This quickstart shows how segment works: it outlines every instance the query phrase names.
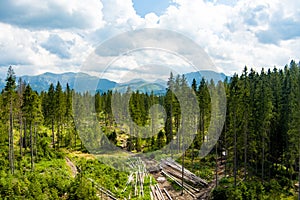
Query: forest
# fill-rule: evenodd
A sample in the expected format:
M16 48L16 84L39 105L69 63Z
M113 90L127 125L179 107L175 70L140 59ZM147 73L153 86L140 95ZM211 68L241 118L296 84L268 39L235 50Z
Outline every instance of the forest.
M50 84L48 91L35 92L30 85L17 78L12 67L8 69L5 86L0 95L0 175L0 199L105 199L103 193L112 193L118 199L151 199L149 189L157 181L149 174L145 176L143 197L134 194L134 185L128 184L130 172L115 169L93 155L100 152L96 145L103 147L108 143L133 154L144 154L158 151L170 143L183 145L176 136L181 127L193 123L197 129L189 129L194 136L186 150L176 161L201 178L217 183L208 197L213 199L298 199L300 176L300 66L294 60L283 68L263 69L259 72L245 67L241 73L217 82L203 78L199 84L194 80L192 86L188 85L186 78L180 75L175 77L171 72L165 95L147 94L128 90L124 94L117 91L78 93L67 84L65 91L59 82ZM198 153L206 139L212 116L218 118L221 113L212 113L212 105L225 103L226 111L225 121L220 136L207 156L199 158ZM179 100L178 95L183 88L194 94L199 108L196 119L192 118L194 114L182 112L191 102ZM92 113L103 133L101 137L86 127L85 134L80 134L82 124L87 123L87 111ZM159 131L145 138L132 122L139 126L159 125L150 129ZM225 91L226 103L212 97L211 88L218 89L222 87ZM128 112L120 107L112 108L112 101L119 105L128 103ZM157 104L166 110L164 115L152 108ZM174 190L182 190L173 183ZM129 116L133 121L128 121ZM161 120L153 122L157 118Z

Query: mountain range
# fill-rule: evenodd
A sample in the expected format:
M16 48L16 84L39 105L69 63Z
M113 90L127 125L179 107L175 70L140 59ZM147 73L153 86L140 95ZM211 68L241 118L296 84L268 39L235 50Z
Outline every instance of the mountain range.
M120 92L125 92L129 86L134 91L138 90L144 93L149 93L152 91L156 94L164 94L166 90L167 84L167 80L158 79L153 82L151 82L141 79L134 79L124 83L119 83L106 79L99 79L98 77L79 72L80 73L69 72L61 74L47 72L41 75L31 76L26 75L19 77L31 86L33 90L35 90L39 92L43 91L47 91L52 82L55 86L59 80L64 90L68 82L70 88L74 89L78 92L83 92L88 91L92 92L98 91L101 93L105 92L109 90L116 90ZM184 74L186 78L189 85L191 85L194 78L196 81L198 85L202 78L208 77L216 82L221 79L222 81L227 77L225 74L212 71L201 71L197 72L193 72ZM5 80L0 79L0 89L2 90L5 85ZM93 86L94 88L89 87Z

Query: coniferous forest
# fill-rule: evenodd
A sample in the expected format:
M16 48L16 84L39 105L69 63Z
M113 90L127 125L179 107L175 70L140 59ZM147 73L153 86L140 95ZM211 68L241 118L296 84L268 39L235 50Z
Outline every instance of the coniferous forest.
M180 103L173 91L186 87L196 95L199 111L196 123L195 137L183 155L176 161L199 177L214 184L206 199L298 199L300 176L300 66L294 61L282 68L264 69L258 71L245 67L243 71L223 81L216 82L203 78L199 84L194 80L191 87L184 76L170 74L165 94L143 93L136 91L121 93L116 91L79 93L67 85L63 87L59 82L50 84L48 91L37 92L21 79L17 79L12 66L8 69L5 86L0 95L0 175L0 199L142 199L151 199L150 189L158 182L152 174L146 174L142 186L137 187L130 179L136 174L116 169L99 160L94 155L90 154L84 142L91 139L79 134L77 121L89 109L85 107L91 102L95 105L92 111L107 139L112 144L131 153L144 153L157 151L174 140L174 136L184 124L180 123L182 117L192 120L182 113L184 104ZM217 88L221 86L225 88L227 102L217 102L226 104L226 113L225 122L219 139L207 156L200 158L197 153L206 139L212 113L212 99L208 88ZM125 118L130 115L134 123L140 126L150 125L155 113L149 108L157 103L165 109L165 120L160 131L148 138L140 137L138 130L130 126L122 129L117 125L116 118ZM123 110L111 110L112 95L120 104L129 98L129 113L125 114ZM181 192L182 188L167 176L173 191ZM139 195L135 191L142 188L144 192ZM204 187L199 187L200 192L208 190Z

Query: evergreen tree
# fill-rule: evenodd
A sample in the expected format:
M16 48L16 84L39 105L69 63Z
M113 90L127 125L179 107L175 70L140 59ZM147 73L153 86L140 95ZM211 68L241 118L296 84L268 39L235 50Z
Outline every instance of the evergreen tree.
M167 112L166 115L167 115L166 118L165 131L166 135L167 143L169 143L172 141L173 137L173 104L174 94L173 95L174 88L174 79L173 74L171 71L170 76L167 84L168 86L167 91L165 99L165 107Z
M16 94L15 95L16 83L16 77L13 68L10 66L8 69L6 81L6 84L3 93L4 100L4 104L6 104L7 105L5 109L9 112L6 113L9 113L8 119L9 123L9 131L8 135L9 141L9 160L11 173L14 173L14 147L14 132L13 134L14 126L13 128L14 122L13 124L14 118L14 110Z
M291 61L290 65L291 79L291 91L289 97L289 105L291 113L290 114L291 117L288 126L289 126L288 133L288 151L289 165L290 169L295 169L300 168L300 135L300 75L299 66L294 62L296 61ZM300 182L300 169L299 171L299 184ZM292 175L292 171L294 170L291 170L291 177ZM300 197L300 192L299 194L299 199Z
M249 80L247 72L247 67L245 67L243 73L240 78L241 82L241 91L242 105L241 112L243 113L242 122L241 126L242 126L244 138L244 173L245 181L247 176L247 172L248 158L247 160L248 152L248 137L249 123L251 115L250 110L250 89Z
M58 82L55 89L55 109L54 107L55 113L55 117L57 124L57 147L59 148L61 144L62 138L62 127L64 119L65 113L66 104L65 106L65 100L61 84Z
M238 159L237 150L237 106L238 104L237 99L237 95L236 95L239 90L238 81L238 76L235 74L231 80L230 87L230 97L229 112L231 113L230 118L231 118L230 121L231 121L230 128L232 131L234 152L233 159L233 165L234 185L236 188L237 170L237 163Z
M31 89L30 85L27 85L25 90L24 92L22 110L26 119L27 124L29 125L29 129L30 135L29 134L30 140L29 138L30 143L31 163L31 169L34 170L34 157L33 159L34 153L34 145L36 148L36 146L33 134L33 127L37 122L41 122L42 120L42 114L41 107L39 99L38 94Z
M23 117L22 108L21 110L23 103L23 95L25 88L25 83L21 80L23 79L19 78L18 84L17 95L18 93L17 102L18 111L19 129L19 133L20 139L19 137L20 153L21 158L23 155L22 151L23 147L23 139L22 135L23 127Z
M196 148L200 148L201 144L201 142L204 142L205 138L205 131L208 123L210 119L210 107L211 103L210 100L210 96L207 84L204 78L202 78L200 82L198 90L199 106L200 111L199 116L199 134L197 138Z

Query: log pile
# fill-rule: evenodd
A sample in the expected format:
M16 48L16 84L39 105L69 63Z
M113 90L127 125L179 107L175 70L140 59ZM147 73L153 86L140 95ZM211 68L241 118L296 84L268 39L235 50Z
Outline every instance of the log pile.
M207 187L208 185L207 181L204 181L206 180L200 178L188 170L184 168L183 185L182 184L182 165L181 165L177 163L173 160L169 158L165 159L163 159L160 164L161 172L165 176L173 181L181 187L194 198L196 198L196 194L200 192L199 187Z
M181 180L182 176L182 165L181 165L177 163L173 160L171 158L167 158L167 159L162 160L160 166L161 170L165 171L164 172L169 174ZM198 186L207 187L208 185L207 181L197 176L188 170L184 168L184 182L185 182L194 186Z
M151 194L150 192L151 199L158 200L165 200L165 199L161 190L162 189L160 189L158 184L154 184L156 185L152 185L150 186L151 190Z
M134 196L137 197L144 197L144 186L145 178L149 176L149 175L147 172L146 167L143 161L139 158L134 159L132 158L133 159L128 159L128 163L127 164L129 165L131 172L128 178L128 180L124 189L123 192L125 192L127 188L127 186L131 184L133 186L134 190Z

